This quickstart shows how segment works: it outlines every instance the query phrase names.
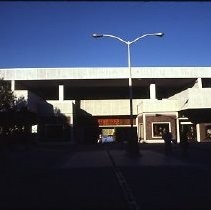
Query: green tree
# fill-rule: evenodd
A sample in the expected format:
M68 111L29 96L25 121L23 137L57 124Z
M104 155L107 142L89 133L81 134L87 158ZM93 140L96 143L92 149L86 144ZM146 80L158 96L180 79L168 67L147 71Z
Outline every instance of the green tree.
M12 108L13 108L15 104L16 98L14 95L13 91L11 91L10 87L10 83L2 79L0 79L0 111L7 111Z
M27 104L24 98L17 98L11 90L10 87L10 83L2 79L0 79L0 135L7 136L11 135L15 135L25 133L29 133L29 132L31 125L36 123L36 117L35 113L29 111L27 107Z

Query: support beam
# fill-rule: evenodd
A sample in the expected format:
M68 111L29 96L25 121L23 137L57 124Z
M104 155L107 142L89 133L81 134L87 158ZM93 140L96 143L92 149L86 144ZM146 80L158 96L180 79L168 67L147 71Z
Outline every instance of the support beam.
M64 85L59 85L59 101L63 101L64 99Z
M150 99L156 99L156 85L154 84L150 84Z
M202 88L202 79L200 78L197 79L198 83L198 87L201 88Z
M201 141L200 128L200 124L196 124L196 130L197 138L197 142L200 142Z
M179 122L179 116L177 111L176 114L176 131L177 139L177 143L180 143L180 130L179 127L180 129Z
M202 79L201 78L197 78L197 79L193 87L196 88L202 88Z
M146 116L144 112L143 114L143 135L144 133L143 137L144 136L143 140L145 143L146 139Z
M11 80L11 91L15 91L15 80Z

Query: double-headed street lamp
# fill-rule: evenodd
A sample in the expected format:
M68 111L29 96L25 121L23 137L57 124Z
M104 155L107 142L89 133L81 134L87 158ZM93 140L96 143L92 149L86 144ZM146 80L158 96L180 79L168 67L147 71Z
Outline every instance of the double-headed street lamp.
M132 41L126 41L119 37L113 35L107 34L98 34L94 33L92 36L95 38L99 38L108 37L116 39L123 43L127 45L128 56L128 60L129 78L129 90L130 108L130 123L132 135L131 137L131 141L129 141L133 147L132 151L136 151L138 150L137 143L137 137L136 140L133 136L133 103L132 98L133 100L132 82L131 62L130 47L130 45L143 38L149 36L156 36L161 37L165 34L163 33L151 33L145 34L141 36L138 37Z

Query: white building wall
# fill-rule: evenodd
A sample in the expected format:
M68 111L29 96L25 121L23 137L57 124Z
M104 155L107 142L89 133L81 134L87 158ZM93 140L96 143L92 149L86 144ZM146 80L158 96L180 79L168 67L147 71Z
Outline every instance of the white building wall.
M25 98L23 99L28 100L28 92L30 91L26 90L16 90L15 89L14 94L17 98Z
M81 108L94 116L103 116L122 115L130 115L130 105L129 100L125 99L126 100L82 100L81 103ZM137 104L139 104L141 100L139 99L134 99L133 102L133 114L136 115L138 114L137 109Z
M143 113L163 112L172 112L178 111L178 100L176 99L164 99L160 100L154 99L143 99L140 101L142 102L137 105L138 113L138 114Z
M47 102L51 104L54 108L59 109L61 112L62 113L68 116L72 115L73 111L73 106L74 100L66 100L62 101L56 100L47 100Z
M175 96L170 97L170 99L177 99L178 101L178 108L179 110L190 109L210 108L211 108L211 88L190 88L188 89L183 91L179 93L174 95Z
M128 78L129 76L128 67L111 67L99 68L94 68L18 68L4 69L0 69L0 78L4 78L6 80L50 80L71 79L117 79ZM211 78L211 67L132 67L132 77L135 78Z

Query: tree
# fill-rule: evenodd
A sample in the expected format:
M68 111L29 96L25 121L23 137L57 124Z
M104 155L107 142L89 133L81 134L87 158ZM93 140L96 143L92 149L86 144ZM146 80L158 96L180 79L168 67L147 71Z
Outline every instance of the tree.
M14 107L16 99L16 97L14 95L13 91L11 91L10 86L10 84L6 81L2 79L0 79L0 109L1 113L3 111L7 111L13 107Z
M36 114L32 112L28 111L27 104L24 98L18 98L14 95L13 91L10 90L10 84L2 79L0 79L0 135L5 136L17 135L21 134L25 134L29 133L30 128L32 125L37 123Z

